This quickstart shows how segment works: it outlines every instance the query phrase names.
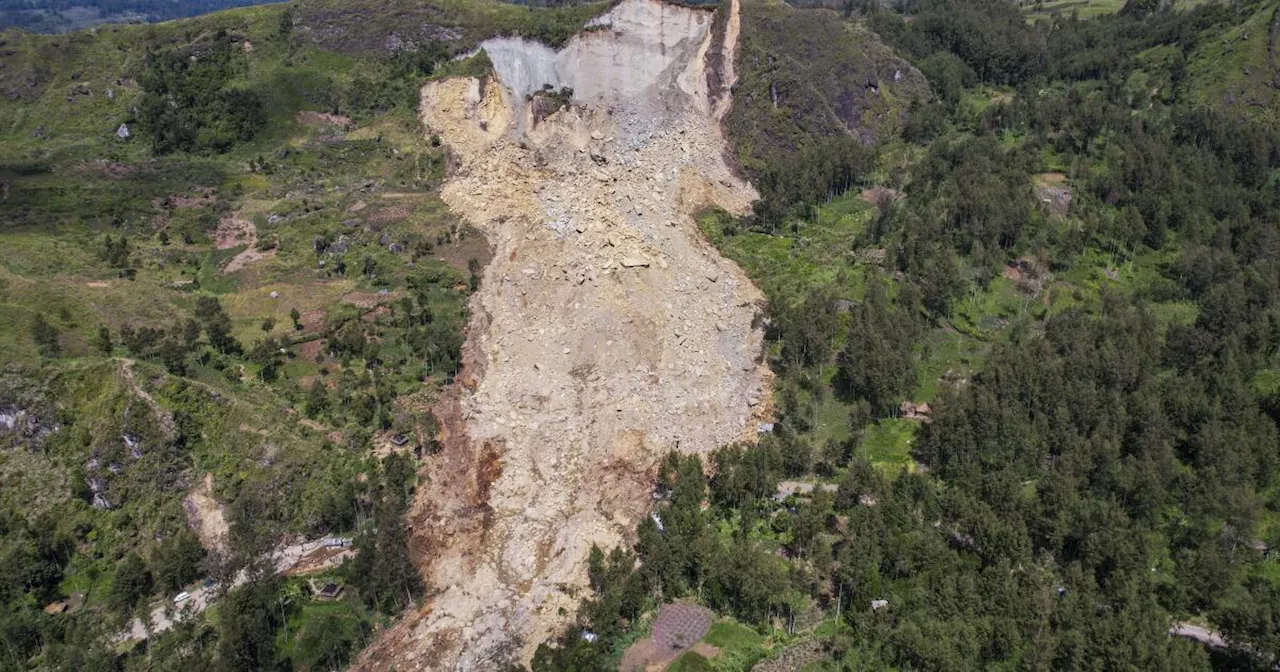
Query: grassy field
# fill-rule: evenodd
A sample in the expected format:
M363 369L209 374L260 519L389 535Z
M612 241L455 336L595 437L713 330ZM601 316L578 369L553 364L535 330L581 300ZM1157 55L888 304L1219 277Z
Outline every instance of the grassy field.
M1082 19L1086 19L1118 12L1124 5L1123 0L1052 0L1048 2L1039 1L1035 2L1019 2L1029 21L1046 20L1054 17L1075 15Z

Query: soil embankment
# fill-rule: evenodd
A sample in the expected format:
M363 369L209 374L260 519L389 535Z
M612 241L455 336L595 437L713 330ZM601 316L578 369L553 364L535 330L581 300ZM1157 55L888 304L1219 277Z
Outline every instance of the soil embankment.
M670 449L703 453L735 440L753 438L757 421L768 417L771 374L761 360L760 295L742 272L701 238L692 214L712 204L744 213L757 194L724 163L726 144L716 116L724 113L728 77L708 75L707 61L732 63L737 30L712 41L712 13L648 0L625 0L559 52L513 38L485 42L497 78L433 81L422 92L423 125L446 141L458 163L442 194L450 207L486 234L496 253L473 300L460 393L442 409L446 448L430 461L411 515L415 551L434 596L366 652L357 666L366 669L493 669L506 660L529 660L536 648L570 620L586 589L586 562L591 545L617 546L648 511L655 462ZM561 105L571 87L573 105Z

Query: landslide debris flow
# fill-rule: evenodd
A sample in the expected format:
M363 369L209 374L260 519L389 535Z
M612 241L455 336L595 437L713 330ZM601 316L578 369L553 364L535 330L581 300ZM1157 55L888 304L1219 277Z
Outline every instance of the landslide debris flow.
M413 545L433 593L428 603L369 649L359 664L366 669L492 669L500 661L525 660L571 618L586 588L586 562L592 543L607 548L620 544L648 510L656 460L671 449L700 452L754 436L757 423L768 418L771 374L762 362L761 295L740 270L701 238L692 214L711 205L743 213L757 194L725 164L726 145L719 124L731 82L723 71L708 79L707 61L732 64L736 37L736 2L720 40L711 40L712 13L648 0L626 0L558 52L514 38L484 42L497 78L456 78L431 83L422 90L422 122L449 145L457 164L441 195L451 208L485 233L496 253L473 300L460 393L441 410L446 434L443 454L430 459L411 517ZM554 97L572 87L572 105L562 107Z

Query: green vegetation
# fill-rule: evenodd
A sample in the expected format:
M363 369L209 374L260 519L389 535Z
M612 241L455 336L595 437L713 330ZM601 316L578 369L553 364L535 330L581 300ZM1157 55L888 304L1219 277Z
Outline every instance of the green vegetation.
M911 20L867 10L862 19L929 77L935 97L914 106L899 133L868 148L836 142L812 143L824 130L762 148L760 126L733 120L775 118L772 99L751 93L788 87L789 74L761 68L744 41L743 90L727 128L764 198L751 218L708 212L699 223L717 248L740 264L768 295L767 354L777 379L778 423L756 446L725 446L705 460L671 455L660 470L659 489L673 492L637 530L637 569L618 572L585 601L578 627L599 633L603 644L548 647L534 669L607 669L618 628L660 600L693 599L752 627L763 654L821 642L807 669L1159 668L1267 669L1280 655L1274 554L1280 469L1275 334L1280 288L1273 252L1280 143L1265 107L1242 115L1187 74L1216 67L1222 36L1264 33L1239 27L1275 13L1262 3L1156 12L1137 4L1110 16L1032 25L1009 3L940 1L909 6ZM1232 640L1233 649L1210 653L1168 631L1178 621L1206 624ZM756 661L682 654L679 668L745 669ZM646 590L618 593L638 576ZM618 566L632 568L628 554L614 551Z
M739 78L733 93L735 102L725 122L742 167L753 177L768 169L778 170L780 158L794 151L821 148L824 140L853 134L863 140L895 134L907 109L929 97L928 84L917 70L892 53L875 34L842 21L835 12L824 10L797 10L783 3L752 1L742 3L738 62Z
M444 149L419 134L415 93L451 52L441 41L407 51L344 55L321 49L305 36L302 7L269 6L232 11L180 22L57 36L5 32L0 167L0 242L6 251L0 264L0 453L0 553L13 573L0 586L0 637L4 669L331 669L350 659L381 625L422 596L418 575L408 558L405 512L416 486L415 460L430 453L437 428L429 409L458 368L466 302L488 253L483 239L454 219L437 195L445 164ZM259 573L267 553L288 537L352 536L355 559L318 576L345 586L341 600L317 602L307 580ZM209 610L143 642L113 644L115 635L207 581L215 581ZM225 536L191 532L216 523L225 520ZM483 55L449 67L488 68ZM241 570L259 578L232 589Z

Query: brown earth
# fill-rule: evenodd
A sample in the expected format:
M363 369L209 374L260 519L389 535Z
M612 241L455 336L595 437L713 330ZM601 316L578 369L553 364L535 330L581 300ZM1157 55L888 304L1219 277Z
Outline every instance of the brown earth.
M619 665L619 672L660 672L686 651L696 647L710 629L714 614L707 609L696 605L677 603L663 605L652 626L650 635L635 642L624 654ZM699 654L709 658L717 654L719 650L709 645L704 645Z
M252 263L275 255L277 249L263 250L257 249L258 237L256 227L252 221L233 215L221 218L214 232L215 248L220 250L245 245L245 249L227 262L221 269L223 273L233 273L242 269Z
M494 253L472 305L456 393L437 405L443 451L428 459L410 516L412 548L433 597L377 640L355 664L354 669L492 670L509 661L529 661L534 650L571 620L586 586L586 560L593 543L607 549L625 542L648 509L656 461L669 450L705 453L732 441L754 439L756 422L770 417L771 374L762 362L762 332L754 325L764 298L744 274L701 238L692 214L710 205L745 214L756 194L724 164L725 141L714 114L705 68L712 13L648 0L625 0L604 17L613 30L583 33L558 53L512 38L485 43L499 79L460 78L429 83L422 91L423 124L448 144L458 164L441 192L447 205L486 235ZM523 94L546 83L575 88L575 104L536 122ZM725 38L721 58L732 62L736 42Z
M202 546L209 551L224 550L229 532L229 528L222 505L212 496L212 474L206 474L198 486L191 491L183 501L183 506L189 525L197 534Z

